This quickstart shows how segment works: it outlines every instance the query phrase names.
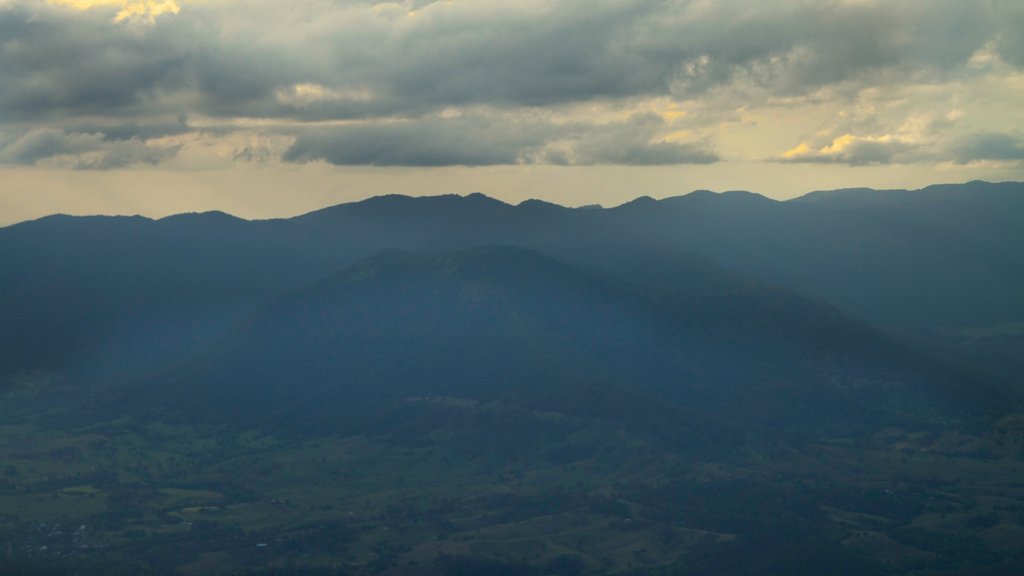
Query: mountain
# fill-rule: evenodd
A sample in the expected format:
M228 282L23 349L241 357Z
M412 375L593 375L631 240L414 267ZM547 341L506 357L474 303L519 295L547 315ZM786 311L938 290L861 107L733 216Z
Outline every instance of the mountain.
M933 187L918 191L875 192L874 208L844 201L849 192L818 193L783 203L745 192L714 193L702 191L658 201L645 197L615 208L600 210L574 210L534 202L512 207L480 196L424 198L388 197L327 209L296 220L312 219L346 239L363 238L363 229L373 228L393 248L451 250L485 244L511 244L552 252L571 246L615 243L649 247L669 247L699 254L728 269L834 304L842 311L875 325L928 338L951 328L1024 320L1024 304L1017 296L1024 286L1023 235L1013 216L1024 210L1024 186L1017 184L974 183ZM459 204L459 210L444 210L447 204Z
M161 219L52 217L0 229L0 277L6 288L0 299L7 321L0 328L0 374L96 364L125 366L125 357L144 359L139 366L192 351L221 333L239 316L276 296L308 284L384 249L444 252L500 243L537 250L600 272L603 251L627 253L650 260L650 254L686 255L830 304L853 318L933 345L938 343L991 370L993 376L1011 380L1020 358L1014 327L1024 323L1022 233L1013 218L1024 208L1021 184L970 183L910 191L841 191L816 193L789 202L776 202L754 194L698 192L658 201L646 197L611 209L571 209L536 201L513 206L480 195L427 197L387 196L336 206L291 219L247 222L221 213L193 214Z
M776 202L755 194L698 192L658 201L647 197L610 209L571 209L533 200L514 207L481 195L425 197L389 196L336 206L291 219L247 222L219 213L183 215L164 219L52 217L0 229L0 306L6 320L0 328L0 374L101 364L125 366L125 358L145 358L141 365L193 351L224 332L232 321L272 298L311 283L385 248L441 253L488 245L512 245L537 250L601 273L603 251L650 259L650 254L684 255L837 307L839 311L862 322L958 353L991 370L993 377L1011 379L1021 361L1015 327L1024 324L1024 235L1014 218L1024 210L1024 185L975 183L909 191L843 191L815 193L792 201ZM651 270L672 270L655 264Z
M890 424L925 423L972 416L966 406L981 404L956 389L960 383L935 362L817 304L750 283L737 288L731 275L712 276L676 262L675 275L698 275L697 281L714 284L719 296L693 303L663 295L656 297L587 274L534 251L510 247L485 247L450 254L422 255L391 251L369 258L313 286L283 296L255 312L210 349L143 387L142 405L249 427L281 428L344 434L381 434L427 416L409 406L414 399L446 398L475 405L495 405L608 421L683 446L709 445L708 438L751 434L760 429L805 431L869 429Z
M373 198L287 219L248 222L222 213L186 214L163 219L54 216L0 230L0 574L366 574L442 576L473 574L571 575L1016 574L1024 558L1019 479L1024 476L1024 417L1018 376L1022 361L1020 184L969 183L915 191L834 190L780 203L748 192L701 192L660 200L643 197L618 207L571 209L537 200L512 206L481 195Z
M875 248L871 256L894 273L888 281L892 285L880 293L909 309L894 316L907 325L956 327L986 325L1024 317L1024 303L1017 296L1024 279L1024 234L1015 215L1024 209L1024 186L1017 183L990 184L980 181L961 185L939 185L915 191L903 191L815 193L793 201L829 209L854 222L872 222L877 230L894 238L888 245ZM898 300L895 285L907 286ZM915 290L910 285L929 288ZM871 306L864 303L865 312ZM936 312L942 306L945 312Z
M0 279L5 287L0 299L5 321L0 328L0 374L22 371L79 368L123 369L127 364L137 368L166 359L221 332L238 315L288 289L319 279L329 272L335 250L325 252L314 239L279 222L249 222L220 213L181 215L158 220L135 217L77 217L55 216L0 229Z

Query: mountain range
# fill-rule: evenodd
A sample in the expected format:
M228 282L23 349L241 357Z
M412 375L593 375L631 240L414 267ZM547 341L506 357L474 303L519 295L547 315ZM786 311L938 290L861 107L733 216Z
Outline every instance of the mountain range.
M873 446L877 438L911 433L899 446L1013 429L1022 399L1018 371L1024 367L1024 184L971 182L912 191L854 189L814 193L782 203L748 192L697 192L661 200L642 197L621 206L569 208L534 200L511 206L483 195L427 197L387 196L339 205L289 219L246 221L217 211L164 218L53 216L0 229L0 383L12 421L50 414L81 432L128 421L155 438L154 423L220 430L217 437L257 433L302 444L330 438L367 439L418 455L401 469L413 476L440 453L451 470L484 469L503 478L517 467L558 468L574 479L579 462L603 462L629 509L651 511L649 520L677 531L679 524L655 514L664 482L694 482L693 469L679 477L680 461L720 460L732 467L729 482L751 482L760 464L786 452L795 464L778 469L812 484L849 482L830 464L811 474L807 446ZM701 517L722 534L740 534L741 550L767 555L762 536L783 526L736 527L718 516L724 508ZM823 516L789 511L818 528L798 536L846 552L853 544L833 539ZM884 574L883 565L911 566L901 554L868 550L856 556ZM639 562L648 568L694 566L724 567L699 555ZM238 505L251 505L258 483L230 489ZM946 558L903 533L889 532L909 549ZM192 483L227 482L223 471L184 475ZM827 489L818 495L854 514L872 514L864 503L837 505ZM237 461L256 453L236 447L209 457ZM600 560L580 544L581 569L596 570ZM992 568L1020 551L1014 546L984 558ZM917 517L904 510L890 519L911 526ZM435 563L444 574L466 569ZM290 462L298 447L277 456Z
M187 214L154 221L139 217L50 217L0 229L0 271L5 289L0 306L4 311L2 372L46 368L85 358L108 338L137 340L171 329L198 335L222 330L232 319L271 298L312 283L388 248L436 254L489 245L511 245L536 250L580 267L604 273L605 262L631 261L637 254L650 261L646 274L672 275L675 268L652 262L659 255L701 263L702 272L685 281L691 289L702 274L727 272L830 305L850 317L892 333L954 345L970 341L964 334L1024 320L1022 247L1024 234L1016 219L1024 207L1021 185L974 183L913 191L842 190L779 203L754 194L698 192L658 201L644 197L612 209L571 209L532 200L514 207L480 195L429 197L380 197L330 208L291 219L249 222L220 213Z

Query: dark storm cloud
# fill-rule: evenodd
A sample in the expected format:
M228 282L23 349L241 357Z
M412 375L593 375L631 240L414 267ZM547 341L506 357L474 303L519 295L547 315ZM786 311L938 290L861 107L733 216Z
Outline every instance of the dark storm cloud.
M1014 1L977 3L948 0L888 2L789 2L654 0L601 0L554 2L313 2L227 1L184 4L179 14L158 16L152 24L113 22L116 9L79 11L21 0L0 4L0 118L19 129L43 123L63 126L89 118L120 119L123 127L157 116L271 119L307 122L360 119L364 125L334 130L296 129L287 161L322 159L341 164L471 165L531 161L648 164L715 161L706 144L674 143L648 131L614 140L605 131L571 127L590 139L575 136L571 151L550 149L550 126L543 122L506 133L489 127L500 120L477 114L478 126L432 120L439 111L452 107L477 107L505 113L597 102L612 106L645 98L698 99L723 86L741 85L764 91L761 97L807 95L824 86L870 87L968 77L970 56L988 45L1011 64L1024 65L1022 11ZM847 156L804 160L883 164L901 152L889 144L862 142ZM110 128L106 139L151 138ZM425 151L431 143L443 150Z

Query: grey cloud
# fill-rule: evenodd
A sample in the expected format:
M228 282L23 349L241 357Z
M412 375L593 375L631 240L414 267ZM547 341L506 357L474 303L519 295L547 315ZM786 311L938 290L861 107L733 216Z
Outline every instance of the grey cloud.
M239 15L238 6L224 6L221 13L213 6L186 10L181 16L160 16L152 26L112 22L114 10L77 11L45 4L25 2L0 6L0 30L11 31L0 45L0 69L4 80L0 85L0 115L9 120L21 122L80 117L137 118L155 115L185 117L197 114L228 116L278 116L266 103L272 103L277 89L299 81L313 74L307 70L305 49L299 39L284 46L261 42L256 34L239 33L237 37L222 37L220 30ZM268 31L276 26L272 19L252 24Z
M78 13L38 3L29 8L18 4L0 8L0 28L7 33L0 47L0 65L4 80L0 86L0 109L6 119L30 120L45 117L103 115L123 116L149 113L161 90L174 90L180 77L175 71L188 52L187 39L174 37L156 28L149 34L134 33L122 26L111 26L108 13L89 11Z
M803 94L825 85L850 82L865 86L901 83L913 78L934 80L960 71L973 53L996 36L996 15L979 6L954 0L852 6L843 2L718 2L592 1L551 3L545 10L527 10L498 3L446 3L417 17L416 24L392 24L351 11L325 15L306 41L289 48L320 56L321 65L300 65L304 79L334 89L363 88L375 94L372 100L323 102L302 106L286 106L253 88L246 104L254 113L319 119L385 115L415 115L450 105L544 106L580 102L652 96L692 97L733 81L749 81L777 95ZM301 52L294 52L289 61L302 64ZM245 70L243 56L234 70Z
M1024 66L1024 4L1016 0L997 0L996 5L999 12L999 28L996 38L996 47L1001 57L1019 68Z
M179 146L150 147L138 139L107 141L101 133L66 133L58 129L42 128L0 141L0 163L8 164L31 165L60 157L68 158L73 168L102 170L126 167L137 164L149 164L154 165L173 157L178 152Z
M179 145L157 147L146 145L136 140L118 141L100 149L101 154L95 159L80 158L75 165L77 169L100 170L107 170L121 168L141 164L156 165L175 157L180 149Z
M1024 161L1024 136L1002 133L980 133L962 137L953 142L949 148L948 155L953 162L963 164L984 160L1005 161Z
M492 126L459 121L435 121L382 123L313 130L300 134L295 142L285 153L283 159L288 162L303 162L323 160L336 165L425 166L463 165L470 166L517 163L520 150L531 142L524 135L497 130Z
M527 3L410 1L405 3L250 0L186 3L179 14L159 16L151 25L113 22L114 10L76 11L30 0L11 0L0 5L0 119L0 130L23 132L30 125L62 127L62 131L5 147L3 162L31 163L61 154L78 154L83 168L166 161L177 149L146 146L146 139L192 131L186 119L205 115L222 122L222 133L234 119L285 119L300 127L273 129L296 140L283 158L290 162L322 160L338 164L436 166L543 162L561 164L656 164L707 163L719 160L710 142L700 135L685 143L666 138L669 127L640 118L610 125L584 121L555 125L544 112L553 107L594 102L610 107L652 97L680 100L706 99L705 118L686 118L678 128L710 126L720 121L713 107L728 105L707 95L724 86L739 86L744 99L805 96L826 85L856 90L968 77L971 54L990 45L1011 65L1024 66L1024 11L1015 0L976 3L959 0L904 0L900 2L697 0L575 0ZM834 154L808 153L788 161L875 164L907 162L922 158L919 150L907 142L863 139ZM453 119L438 114L451 107L499 111ZM238 159L268 160L267 152L252 147L236 153ZM359 120L342 127L300 126L330 120ZM885 133L883 128L853 126L850 133Z
M644 22L656 12L660 4L648 1L623 3L595 1L553 3L551 9L539 14L517 14L514 9L503 8L496 14L443 12L428 25L414 30L400 39L399 67L393 77L383 77L384 88L400 96L411 94L434 101L462 104L483 102L534 106L603 98L615 98L641 94L666 94L676 55L652 53L642 46Z
M824 85L854 80L869 85L903 82L913 76L942 76L962 65L995 34L990 15L976 4L946 0L852 5L841 2L782 2L764 3L745 1L695 2L561 2L542 14L491 14L481 11L448 11L396 38L386 33L383 49L393 55L393 64L360 79L401 100L410 95L429 102L540 105L642 95L695 95L738 79L750 80L778 94L802 93Z
M180 118L174 121L151 122L143 123L132 121L107 124L84 123L75 125L68 129L77 132L91 134L101 134L103 139L109 141L134 140L145 140L179 135L191 132L192 128L187 123L186 118Z
M622 124L601 127L599 130L591 130L572 147L572 154L563 157L559 163L582 165L608 164L637 165L708 164L719 161L718 157L705 142L681 142L658 140L657 136L667 128L660 116L652 114L636 115Z
M995 35L994 14L983 5L952 0L909 0L900 2L854 3L837 1L760 3L736 0L708 3L698 19L685 27L689 53L702 55L680 68L675 83L678 94L697 94L731 81L741 80L762 87L775 96L802 95L821 87L848 83L856 88L891 85L924 80L934 81L961 73L970 56ZM679 27L670 19L662 26L668 30Z
M300 134L283 156L287 162L325 161L336 165L417 166L465 165L470 166L545 163L570 165L619 164L642 165L708 163L718 161L717 156L703 143L664 142L656 139L667 128L658 116L646 115L635 117L626 122L594 126L583 124L566 125L535 118L525 123L515 116L478 113L454 118L435 117L417 121L381 122L308 130Z
M716 163L721 159L705 144L661 142L646 144L630 144L623 147L610 141L605 147L586 146L582 148L580 158L574 163L578 165L612 164L629 165L649 165L704 164Z
M638 96L693 95L740 78L781 94L801 93L823 85L852 81L874 84L905 81L911 76L952 74L989 40L1009 45L1021 35L999 27L1001 12L1014 12L1013 5L917 0L874 4L727 1L722 2L593 0L521 6L486 2L409 4L422 9L416 17L402 16L404 9L392 8L394 14L371 3L334 3L222 2L185 5L179 15L159 17L149 29L111 24L108 11L75 12L24 1L0 9L0 28L9 33L0 54L5 81L0 89L0 107L8 116L37 117L60 112L134 114L156 110L220 115L317 119L419 115L451 105L537 106ZM373 97L324 99L300 104L281 100L281 91L304 81L337 91L364 91Z

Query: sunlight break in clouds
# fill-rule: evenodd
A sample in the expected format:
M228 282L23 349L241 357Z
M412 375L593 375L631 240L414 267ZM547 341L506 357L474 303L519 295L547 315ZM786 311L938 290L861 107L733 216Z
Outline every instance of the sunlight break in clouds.
M180 10L180 4L175 0L47 0L52 4L66 6L82 10L111 7L120 9L115 18L116 22L129 21L144 21L152 23L159 15L168 13L177 14Z

